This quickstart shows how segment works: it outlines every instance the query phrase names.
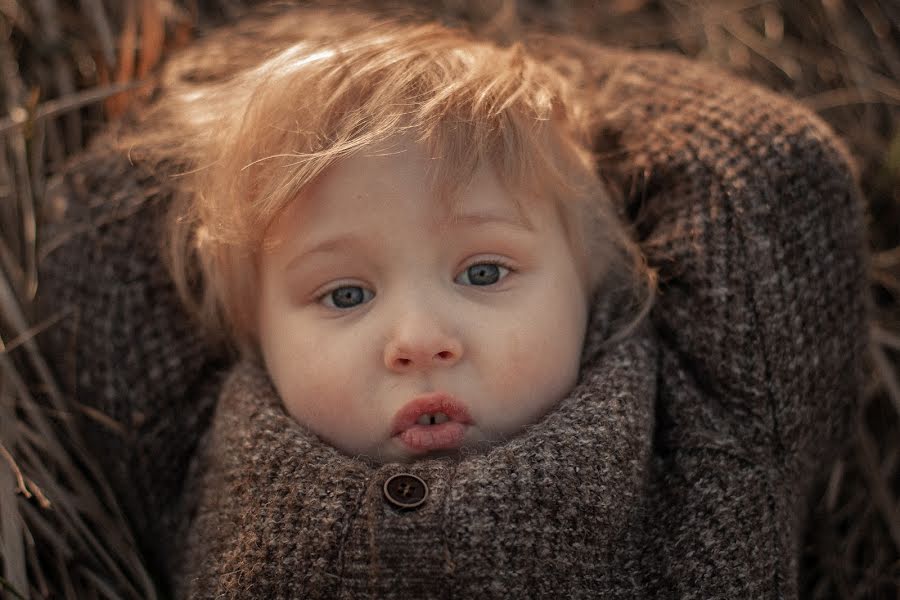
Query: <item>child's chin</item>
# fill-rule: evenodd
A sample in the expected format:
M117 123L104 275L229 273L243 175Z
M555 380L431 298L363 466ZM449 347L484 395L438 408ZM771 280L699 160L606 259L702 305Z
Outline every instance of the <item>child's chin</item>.
M406 464L428 460L460 461L466 458L487 453L498 444L502 443L503 439L489 440L480 438L476 429L472 427L461 447L423 451L412 450L396 437L389 439L386 443L365 453L354 454L355 457L371 465L380 465L392 463Z
M407 464L431 459L452 460L459 460L465 456L474 453L474 449L458 448L417 452L409 450L402 443L395 439L391 439L389 443L369 453L356 455L356 457L370 464L377 465L393 463Z

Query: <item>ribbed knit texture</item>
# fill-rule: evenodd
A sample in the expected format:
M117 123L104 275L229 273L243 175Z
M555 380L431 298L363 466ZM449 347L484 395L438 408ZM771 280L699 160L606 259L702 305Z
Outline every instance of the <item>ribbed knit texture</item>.
M120 421L120 435L86 424L115 483L133 510L141 541L156 552L160 573L175 580L178 597L223 598L796 598L800 534L809 479L843 438L861 390L867 337L866 262L861 203L845 152L821 121L791 101L700 64L663 54L629 53L551 39L541 47L550 60L574 60L590 73L604 130L596 143L604 174L623 183L628 194L622 212L636 217L635 231L650 262L661 274L661 292L650 320L629 339L603 354L595 349L609 324L606 306L595 309L579 384L546 418L493 451L456 462L437 460L375 466L336 452L286 416L263 368L247 361L233 366L211 415L224 363L202 346L181 314L155 249L156 221L168 192L120 158L98 150L57 187L72 205L65 224L94 222L50 251L42 266L44 307L76 309L46 342L63 363L73 347L77 400ZM384 502L384 479L402 471L420 476L431 491L423 507L402 513ZM198 454L194 450L210 419L213 425Z
M104 468L135 529L150 566L155 572L166 572L172 557L169 549L182 514L182 490L189 461L200 436L208 427L226 366L225 358L209 350L182 309L158 251L162 210L171 191L120 155L99 144L72 164L66 174L47 187L48 208L65 208L65 215L50 215L41 228L41 252L48 255L41 263L37 303L41 318L65 317L38 337L42 350L56 369L63 386L86 411L73 411L81 419L88 443Z

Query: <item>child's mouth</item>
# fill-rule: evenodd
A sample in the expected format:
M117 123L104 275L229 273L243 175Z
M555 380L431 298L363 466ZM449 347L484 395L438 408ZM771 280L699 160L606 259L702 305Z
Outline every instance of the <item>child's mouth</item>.
M459 447L465 434L466 425L456 422L450 422L442 424L425 426L417 425L395 436L411 450L424 451L443 449L453 449Z
M393 422L392 435L400 440L408 449L416 451L425 451L456 448L460 446L468 426L474 423L465 407L448 394L438 392L420 396L412 400L397 412Z

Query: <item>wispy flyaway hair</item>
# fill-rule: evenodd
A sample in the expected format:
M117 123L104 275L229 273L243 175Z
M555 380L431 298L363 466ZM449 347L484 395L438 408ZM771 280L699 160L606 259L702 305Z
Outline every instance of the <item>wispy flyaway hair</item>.
M553 202L584 262L584 276L594 287L616 273L621 281L642 281L638 313L645 313L652 295L652 277L641 260L640 253L616 219L610 195L597 176L590 142L595 118L579 90L566 76L532 57L521 43L504 48L441 24L380 20L354 13L339 15L303 11L272 21L255 46L247 43L245 55L215 39L173 61L163 75L160 98L147 112L139 136L124 140L137 158L179 164L181 195L171 209L166 242L167 258L181 296L211 333L219 333L242 349L252 347L256 256L263 250L269 225L335 162L353 154L383 147L401 135L419 141L434 160L428 176L436 196L451 204L482 163L491 165L515 198Z

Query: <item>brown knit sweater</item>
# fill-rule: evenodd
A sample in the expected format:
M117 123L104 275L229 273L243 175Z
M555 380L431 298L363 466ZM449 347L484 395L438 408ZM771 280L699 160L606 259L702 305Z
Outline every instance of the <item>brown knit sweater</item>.
M47 229L40 295L45 312L75 308L43 341L79 401L114 419L116 428L89 419L84 426L123 500L153 568L178 597L255 598L523 598L538 597L795 598L806 493L814 471L848 434L849 417L860 394L867 329L866 262L861 203L846 153L821 121L793 102L703 65L668 55L614 51L573 42L548 41L537 50L585 65L596 88L598 115L605 123L597 142L605 175L619 180L629 192L622 213L636 219L635 234L661 278L661 293L649 320L634 336L607 352L596 351L608 328L611 306L595 306L578 385L545 419L491 452L457 461L426 460L408 465L370 465L329 448L286 415L264 370L249 361L233 365L204 345L180 310L156 250L159 216L171 191L167 184L98 144L54 188L69 210ZM427 497L418 508L398 510L383 489L386 479L400 472L415 475L428 485Z

